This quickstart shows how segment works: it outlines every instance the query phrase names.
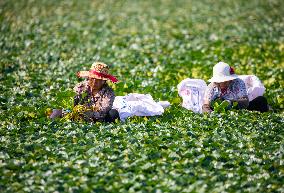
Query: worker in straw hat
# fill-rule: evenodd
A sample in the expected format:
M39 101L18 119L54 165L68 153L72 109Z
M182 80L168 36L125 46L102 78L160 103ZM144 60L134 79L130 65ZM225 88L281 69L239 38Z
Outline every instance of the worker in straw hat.
M74 90L77 94L74 99L74 106L79 104L84 105L93 108L88 117L93 121L100 121L113 122L116 118L120 118L119 117L118 111L112 108L115 97L114 91L108 86L107 81L110 81L114 83L118 82L117 78L109 74L109 68L106 64L99 62L95 62L89 71L81 71L77 73L78 77L86 78L88 79L77 84L74 88Z
M77 84L74 88L76 95L74 98L74 107L81 105L85 107L84 109L83 117L79 118L86 121L90 121L94 122L98 121L111 122L115 121L115 119L119 118L119 114L117 110L113 109L112 108L115 96L113 89L108 86L107 81L110 81L114 83L118 82L117 78L109 74L109 68L106 64L99 62L94 62L91 67L89 71L81 71L77 73L78 77L87 79ZM49 118L63 117L62 110L56 110Z
M202 108L203 112L207 112L209 113L213 111L213 104L217 99L223 101L227 101L229 105L228 104L228 108L232 107L235 101L237 105L236 108L241 109L255 110L257 111L264 112L268 111L268 106L266 98L260 96L249 102L248 96L246 88L244 81L239 78L235 73L233 68L228 65L229 64L222 62L218 62L213 68L213 77L209 80L210 84L207 87L205 94L204 103Z

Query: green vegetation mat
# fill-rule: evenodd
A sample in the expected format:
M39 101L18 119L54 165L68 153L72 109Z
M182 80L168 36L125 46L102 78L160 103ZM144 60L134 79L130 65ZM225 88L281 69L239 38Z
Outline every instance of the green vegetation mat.
M284 119L283 115L284 101L284 3L280 0L240 0L236 1L186 0L144 0L93 0L67 1L51 0L1 0L0 5L0 180L0 192L199 192L284 192L284 131ZM162 116L147 118L142 117L128 119L125 123L119 122L111 124L52 121L46 118L46 112L48 108L70 107L71 88L79 81L76 76L77 71L89 68L93 61L101 61L111 65L111 70L122 82L112 86L118 96L133 92L151 94L155 100L169 100L172 105ZM196 114L180 107L181 100L178 96L176 86L182 80L189 77L207 80L212 76L212 68L218 61L224 61L232 65L238 74L255 74L261 79L267 89L265 95L274 111L262 114L245 110L207 115Z

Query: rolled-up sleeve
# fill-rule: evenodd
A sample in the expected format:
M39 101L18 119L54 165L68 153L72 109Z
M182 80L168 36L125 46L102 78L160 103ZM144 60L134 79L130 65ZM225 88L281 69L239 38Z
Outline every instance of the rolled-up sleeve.
M88 84L87 81L85 81L78 83L73 89L73 91L77 94L74 97L74 106L78 105L78 103L79 105L82 99L82 93L86 91L87 91Z

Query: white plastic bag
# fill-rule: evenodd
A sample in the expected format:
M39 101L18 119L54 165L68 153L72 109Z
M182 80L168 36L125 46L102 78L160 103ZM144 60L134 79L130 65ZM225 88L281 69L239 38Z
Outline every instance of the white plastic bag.
M244 81L246 85L246 87L248 94L249 101L251 101L257 97L263 95L265 91L265 87L264 86L258 78L257 76L253 75L239 75L238 77Z
M194 111L192 112L202 113L202 108L205 91L207 86L205 81L200 79L193 79L187 78L179 83L177 87L179 96L182 97L183 101L182 106L187 109Z
M120 118L123 122L127 117L137 116L153 116L160 115L164 113L164 109L162 105L168 105L170 104L166 101L160 101L163 103L158 103L153 100L152 96L148 94L143 94L131 93L125 96L117 96L114 101L113 106L113 108L117 110L119 113Z

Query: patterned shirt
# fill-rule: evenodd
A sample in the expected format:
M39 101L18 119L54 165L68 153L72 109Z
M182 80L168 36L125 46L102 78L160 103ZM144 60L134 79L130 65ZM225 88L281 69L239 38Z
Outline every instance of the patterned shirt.
M211 104L215 99L220 98L224 100L227 100L234 101L248 96L245 84L245 82L238 78L233 80L232 81L229 86L226 90L222 90L218 87L216 83L210 83L207 87L205 93L204 103L207 104Z
M84 81L79 83L74 87L74 91L76 92L76 96L74 98L74 106L78 105L78 104L82 105L86 105L89 108L93 109L93 115L96 120L104 120L107 114L112 108L115 97L115 95L113 89L108 86L109 85L105 84L104 85L100 91L93 96L92 95L90 87L88 84L88 81Z

